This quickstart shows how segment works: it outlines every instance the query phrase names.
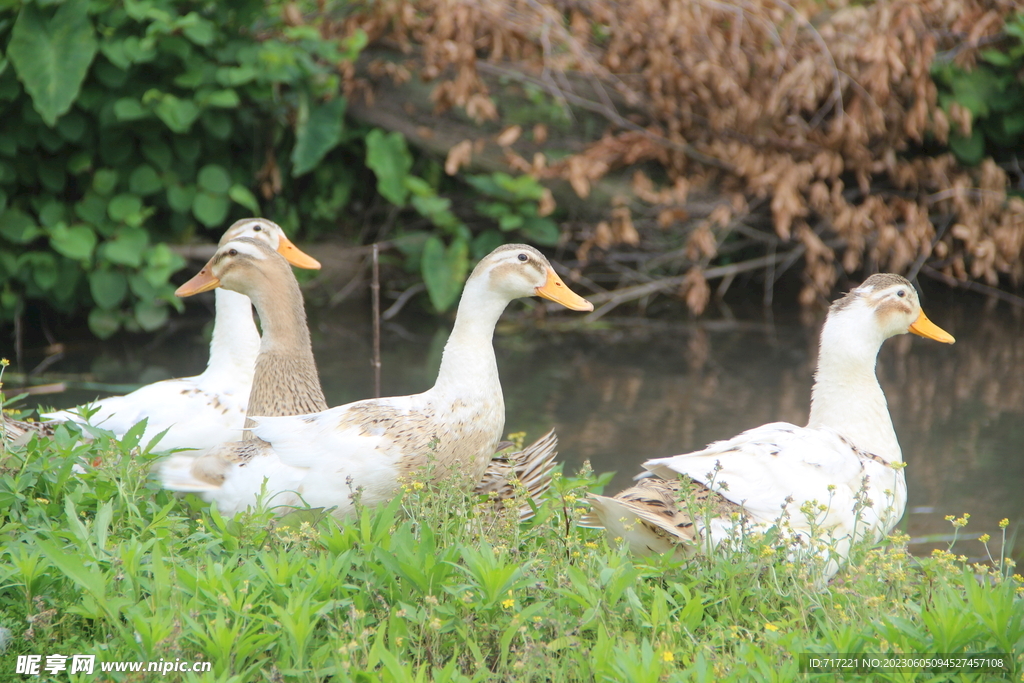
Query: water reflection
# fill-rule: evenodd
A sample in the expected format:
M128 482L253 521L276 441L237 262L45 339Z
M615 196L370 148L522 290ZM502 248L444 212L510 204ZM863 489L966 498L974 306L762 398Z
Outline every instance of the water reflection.
M534 437L554 424L559 432L561 456L572 471L589 459L596 471L618 471L612 490L625 487L644 459L690 451L757 425L780 420L803 424L807 417L820 318L808 326L793 318L767 324L759 320L702 325L647 323L597 332L558 332L553 325L499 326L496 345L507 406L507 432L524 430ZM878 373L908 465L909 505L901 527L915 539L914 552L923 553L945 545L952 528L943 517L971 512L971 522L960 538L975 538L986 531L998 540L998 520L1009 517L1011 533L1024 521L1024 324L1020 312L1002 307L984 311L981 299L949 295L925 301L930 317L958 338L953 347L906 335L886 342L879 357ZM311 314L315 351L329 405L337 405L371 395L369 326L365 309L318 310ZM146 379L199 373L207 354L193 327L144 352L126 345L115 354L107 350L89 361L87 348L52 369L67 373L84 363L100 381L126 382L148 370ZM390 395L420 392L431 385L448 329L435 321L406 316L383 331L383 394ZM954 550L980 560L986 554L980 542L959 542ZM62 406L88 397L78 393L54 397L49 401ZM1019 542L1014 555L1024 556Z

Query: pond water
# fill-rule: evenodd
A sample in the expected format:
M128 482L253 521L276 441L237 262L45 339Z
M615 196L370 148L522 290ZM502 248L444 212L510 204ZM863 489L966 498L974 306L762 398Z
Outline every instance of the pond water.
M506 432L526 431L531 440L554 425L560 438L560 457L573 472L587 459L597 472L617 471L611 492L624 488L645 459L687 452L770 421L806 422L821 313L802 321L797 313L768 319L758 306L735 318L701 322L609 321L602 330L564 330L569 314L546 318L513 303L494 339L507 405ZM1022 527L1024 511L1024 311L941 289L928 289L923 302L930 318L958 339L953 347L908 335L889 340L879 356L878 373L908 465L909 505L901 527L913 538L912 550L920 555L948 545L953 529L943 517L970 512L971 519L953 550L979 560L986 555L977 535L992 534L992 553L999 553L999 519L1009 518L1008 539ZM174 332L140 347L136 338L68 346L65 358L49 368L51 375L114 383L147 382L166 377L196 374L206 365L207 349L200 333L204 316L192 315ZM367 306L311 310L315 352L329 405L337 405L372 395L370 328ZM420 392L432 384L450 323L404 312L382 330L383 394L392 395ZM97 396L95 389L40 397L41 403L64 407ZM1010 545L1017 559L1024 557L1024 542Z

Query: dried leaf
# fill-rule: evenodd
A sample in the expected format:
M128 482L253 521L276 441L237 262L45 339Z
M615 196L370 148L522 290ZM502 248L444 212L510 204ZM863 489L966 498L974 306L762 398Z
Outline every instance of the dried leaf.
M517 124L508 127L499 134L496 139L497 144L502 147L507 147L512 145L518 140L522 133L522 127Z
M461 167L469 164L472 158L473 148L473 142L470 140L463 140L452 147L447 155L444 167L447 175L455 175Z

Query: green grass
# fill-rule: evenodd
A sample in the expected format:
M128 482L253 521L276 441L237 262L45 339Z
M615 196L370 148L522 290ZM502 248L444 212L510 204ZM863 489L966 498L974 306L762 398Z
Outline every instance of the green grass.
M593 476L561 477L533 520L524 524L488 518L478 502L451 486L436 491L412 481L395 501L343 523L311 510L279 519L266 510L226 519L192 496L178 498L157 486L149 473L155 459L132 433L120 442L98 431L90 444L80 444L78 428L61 426L54 437L0 450L0 626L10 630L9 644L0 657L0 681L47 679L13 675L17 655L95 654L98 661L201 659L213 663L211 673L57 675L53 680L382 681L739 681L840 680L836 674L801 675L797 653L865 653L1007 652L1016 660L1012 680L1024 680L1024 590L1008 562L998 558L990 566L968 566L950 551L919 559L907 555L904 538L856 552L851 566L823 586L815 562L791 562L765 537L744 538L740 549L686 562L638 559L607 543L600 533L574 526L585 492L599 483ZM892 671L860 676L875 681L1004 680L1005 674L945 674ZM84 475L71 470L80 460L89 464Z

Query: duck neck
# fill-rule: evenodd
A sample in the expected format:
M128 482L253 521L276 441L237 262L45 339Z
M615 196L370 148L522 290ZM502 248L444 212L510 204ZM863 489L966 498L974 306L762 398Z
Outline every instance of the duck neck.
M287 277L266 286L255 288L253 298L262 326L263 336L255 366L255 374L246 414L256 416L271 416L303 414L325 410L327 406L324 399L311 347L311 341L302 296L297 283L289 273Z
M496 323L509 302L485 289L480 279L470 279L467 283L460 302L453 330L445 346L434 391L457 389L460 395L497 391L500 396L500 386L493 347L493 335Z
M215 291L215 316L208 365L202 376L206 379L223 376L235 384L241 376L251 378L261 342L253 317L252 304L248 296L218 287Z
M877 355L884 338L878 333L865 335L865 331L877 329L869 324L856 325L856 330L845 324L841 316L830 316L822 331L808 426L812 428L827 427L845 436L859 448L891 462L901 461L901 450L894 431L885 396L877 380L875 369Z

